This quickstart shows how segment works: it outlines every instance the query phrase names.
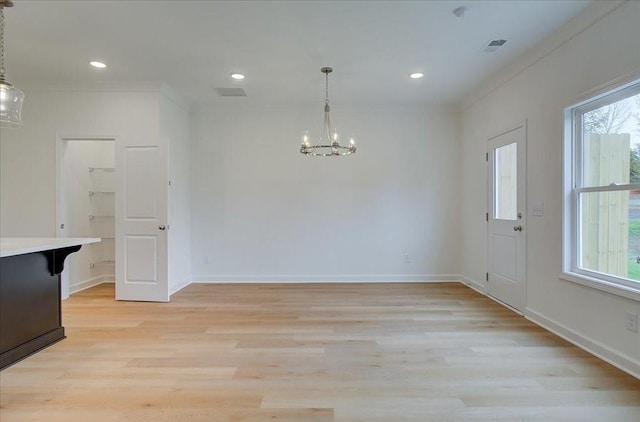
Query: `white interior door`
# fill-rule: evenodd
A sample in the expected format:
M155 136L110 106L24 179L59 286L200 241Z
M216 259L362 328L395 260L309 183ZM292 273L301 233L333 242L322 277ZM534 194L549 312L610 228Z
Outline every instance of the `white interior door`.
M526 304L526 211L526 128L522 126L488 140L488 205L488 264L487 291L489 295L517 310L522 312Z
M116 299L121 300L150 301L169 301L167 242L167 200L168 190L166 141L160 139L156 145L151 145L129 141L119 142L116 148L117 189L120 194L116 199Z

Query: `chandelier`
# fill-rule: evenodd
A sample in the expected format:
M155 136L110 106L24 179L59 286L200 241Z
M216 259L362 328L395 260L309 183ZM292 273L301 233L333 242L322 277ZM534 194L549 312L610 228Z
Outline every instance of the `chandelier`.
M13 6L12 0L0 0L0 126L13 128L22 126L21 111L24 98L24 93L9 83L5 81L4 52L4 8Z
M335 156L342 156L352 154L356 152L355 140L350 138L348 146L340 145L340 139L339 135L335 129L331 127L330 116L330 109L328 93L328 74L334 70L330 67L322 67L321 72L325 74L326 87L325 91L324 120L324 126L322 134L316 144L310 144L308 131L303 132L300 152L305 155L310 156L320 156L324 157Z

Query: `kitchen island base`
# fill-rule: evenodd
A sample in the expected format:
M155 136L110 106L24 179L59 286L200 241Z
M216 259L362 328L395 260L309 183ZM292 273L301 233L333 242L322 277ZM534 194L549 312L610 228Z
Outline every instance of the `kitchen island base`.
M61 304L61 281L60 274L63 268L64 261L68 255L79 250L80 244L51 249L0 257L0 369L3 369L65 338L65 331L62 325Z

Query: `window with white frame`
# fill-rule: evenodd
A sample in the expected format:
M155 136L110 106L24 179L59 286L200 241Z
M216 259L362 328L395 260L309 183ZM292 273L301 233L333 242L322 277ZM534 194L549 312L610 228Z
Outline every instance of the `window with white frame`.
M565 110L565 243L564 272L592 284L599 284L612 288L640 293L640 78L592 96Z

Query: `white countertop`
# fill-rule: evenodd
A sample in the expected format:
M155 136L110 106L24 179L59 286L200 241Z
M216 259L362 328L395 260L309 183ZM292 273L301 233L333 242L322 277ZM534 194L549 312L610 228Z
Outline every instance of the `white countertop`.
M101 238L0 238L0 258L36 252L63 248L73 246L100 242Z

